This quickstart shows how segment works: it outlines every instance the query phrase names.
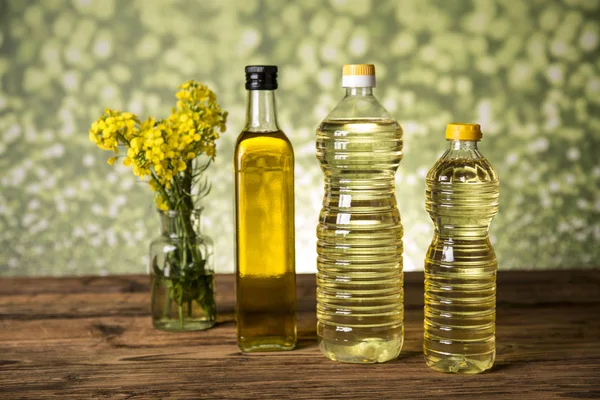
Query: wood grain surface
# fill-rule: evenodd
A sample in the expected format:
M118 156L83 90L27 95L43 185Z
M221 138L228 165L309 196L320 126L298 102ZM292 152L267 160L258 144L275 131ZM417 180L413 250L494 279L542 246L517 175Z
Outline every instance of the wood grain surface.
M233 278L230 274L217 276L218 325L211 330L193 333L169 333L152 329L149 311L149 278L142 276L71 278L6 278L0 280L0 399L160 399L164 398L241 399L600 399L600 271L546 271L542 272L500 272L498 280L497 340L498 350L496 365L490 372L475 376L460 376L435 373L426 367L422 354L423 326L423 273L406 273L406 328L404 349L398 360L381 365L345 365L326 360L317 349L315 330L315 275L298 275L299 343L297 350L291 352L242 354L236 346L233 315L234 303Z

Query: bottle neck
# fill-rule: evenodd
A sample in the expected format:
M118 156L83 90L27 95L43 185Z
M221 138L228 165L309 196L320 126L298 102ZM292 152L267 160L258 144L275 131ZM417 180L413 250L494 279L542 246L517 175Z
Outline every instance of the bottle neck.
M280 130L277 121L276 111L275 92L274 90L249 90L248 95L246 119L246 122L244 130L252 132L272 132Z
M346 96L373 96L373 88L371 87L347 87L346 90Z
M478 148L478 141L460 140L448 140L448 147L443 157L453 159L479 159L483 157Z
M469 151L478 151L478 141L460 140L448 140L448 150Z

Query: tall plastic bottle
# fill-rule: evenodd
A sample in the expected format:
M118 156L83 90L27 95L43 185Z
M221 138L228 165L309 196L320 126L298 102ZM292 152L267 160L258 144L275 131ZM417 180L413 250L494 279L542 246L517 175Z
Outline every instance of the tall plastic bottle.
M394 359L399 355L403 342L403 305L402 238L403 230L396 202L394 176L402 157L402 129L373 95L375 84L375 67L369 64L344 65L342 84L347 94L321 124L317 131L317 156L325 176L325 194L317 232L318 239L317 310L318 323L317 330L320 349L325 356L336 361L350 363L367 363L384 362Z
M498 176L490 164L478 150L477 143L483 137L478 124L448 124L446 132L448 149L427 174L426 207L435 225L434 237L427 253L425 264L425 321L424 352L427 365L437 371L464 374L476 374L491 368L495 358L495 309L497 264L496 257L488 236L488 230L492 219L498 212L499 186Z
M294 155L291 143L278 126L276 114L275 91L277 87L277 66L247 66L246 71L246 88L248 92L248 103L245 127L237 139L234 158L236 226L236 301L237 343L243 352L259 351L290 350L294 348L297 340L296 313L295 249L294 242Z

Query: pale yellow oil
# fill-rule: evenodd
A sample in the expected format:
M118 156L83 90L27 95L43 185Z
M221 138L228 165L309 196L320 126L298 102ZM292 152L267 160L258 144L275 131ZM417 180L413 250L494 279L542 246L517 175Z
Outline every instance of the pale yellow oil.
M240 349L245 352L256 351L291 350L295 347L297 337L296 328L296 297L294 231L294 157L291 144L282 132L242 132L236 145L234 161L235 175L236 231L236 303L237 339Z
M394 176L402 157L402 129L395 121L382 119L325 120L317 130L317 156L325 176L325 194L317 232L318 242L317 307L319 347L325 356L333 360L350 363L372 363L393 360L399 355L403 342L403 307L402 238L403 230L396 202Z
M488 236L490 222L498 210L498 178L491 166L484 158L470 159L442 159L431 170L427 176L426 207L436 227L434 237L427 253L425 264L425 317L424 352L427 365L437 371L464 374L476 374L492 368L495 357L495 309L497 261Z

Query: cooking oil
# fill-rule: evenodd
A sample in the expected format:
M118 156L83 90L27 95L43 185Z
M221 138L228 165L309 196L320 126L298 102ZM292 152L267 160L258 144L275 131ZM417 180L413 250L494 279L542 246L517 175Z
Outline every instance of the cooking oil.
M437 371L464 374L476 374L492 368L495 357L495 309L497 260L488 235L489 224L498 211L499 187L498 176L490 164L478 150L477 143L481 138L481 130L478 124L448 124L446 135L449 145L447 150L427 174L426 207L435 225L434 237L427 253L425 264L425 322L424 353L428 366Z
M374 65L354 65L344 67L343 85L347 88L346 96L322 123L317 130L317 156L325 176L325 194L317 232L318 239L317 310L318 323L317 330L320 349L325 356L333 360L350 363L372 363L393 360L399 355L403 342L403 317L402 228L399 211L396 204L394 176L402 157L402 129L371 93L375 83Z
M237 140L234 159L236 218L236 312L238 345L243 352L258 351L292 350L296 343L296 296L294 230L294 156L292 147L286 136L277 126L275 113L274 90L276 86L276 67L266 66L253 66L246 69L248 78L246 86L249 90L249 103L246 127Z

